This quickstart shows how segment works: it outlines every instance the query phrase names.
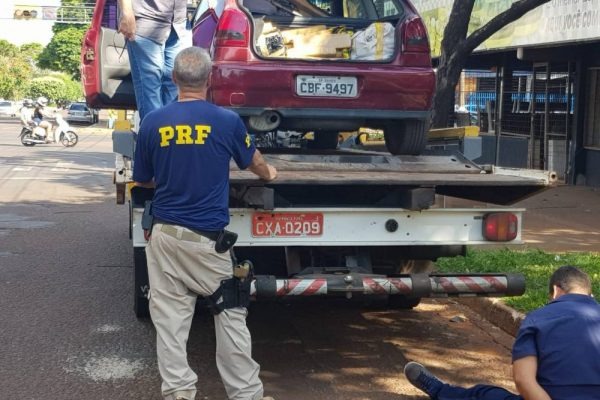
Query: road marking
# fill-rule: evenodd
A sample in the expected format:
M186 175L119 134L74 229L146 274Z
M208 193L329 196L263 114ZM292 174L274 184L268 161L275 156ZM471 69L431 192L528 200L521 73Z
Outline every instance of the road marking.
M0 178L0 180L56 180L71 179L75 179L75 177L7 177L5 178Z
M13 166L12 171L18 172L23 171L21 172L26 172L31 171L33 167L14 167Z
M67 360L67 365L62 368L67 372L72 373L87 377L95 382L102 382L126 379L133 379L142 371L149 367L148 361L140 359L132 360L116 355L99 356L93 353L87 357L83 356L79 357L70 357Z
M55 171L64 172L69 171L71 166L73 165L73 162L57 162L55 167L51 169L51 171Z

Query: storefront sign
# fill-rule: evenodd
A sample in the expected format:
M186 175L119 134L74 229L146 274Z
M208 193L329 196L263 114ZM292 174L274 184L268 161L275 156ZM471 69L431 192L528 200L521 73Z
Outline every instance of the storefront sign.
M600 0L553 0L528 13L518 20L500 30L481 45L476 51L574 42L579 41L600 40ZM437 57L440 53L440 47L443 34L454 0L413 0L412 2L419 11L428 29L433 53ZM509 8L514 0L476 0L469 25L469 34L483 26L495 16Z

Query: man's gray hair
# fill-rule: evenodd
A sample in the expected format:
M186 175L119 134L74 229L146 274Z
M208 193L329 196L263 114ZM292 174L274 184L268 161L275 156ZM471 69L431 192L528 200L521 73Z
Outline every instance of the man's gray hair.
M209 53L204 49L197 47L190 47L179 52L175 59L173 72L176 83L179 87L194 88L202 87L207 81L211 72L212 64Z

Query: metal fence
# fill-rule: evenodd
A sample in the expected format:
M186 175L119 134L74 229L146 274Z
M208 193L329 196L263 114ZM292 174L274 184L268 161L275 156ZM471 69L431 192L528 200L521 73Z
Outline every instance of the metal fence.
M570 65L554 66L547 64L540 64L527 71L464 71L456 92L457 109L470 114L470 124L479 126L481 133L500 137L499 152L513 151L512 147L526 148L526 165L531 168L553 170L564 176L567 165L567 138L573 115L572 74Z

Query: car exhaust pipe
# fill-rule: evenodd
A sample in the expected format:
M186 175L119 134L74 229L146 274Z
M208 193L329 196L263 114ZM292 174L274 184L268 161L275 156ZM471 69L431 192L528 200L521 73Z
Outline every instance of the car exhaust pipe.
M350 273L327 277L322 276L306 278L277 279L272 276L264 276L258 275L251 285L250 294L259 298L266 298L290 296L317 296L343 294L350 298L353 293L365 295L402 295L414 297L474 297L481 296L490 297L521 296L525 291L525 280L522 274L415 274L390 277Z
M268 132L273 131L278 128L281 122L281 118L280 114L274 111L268 110L257 116L249 116L248 121L249 127L253 130L260 132Z

